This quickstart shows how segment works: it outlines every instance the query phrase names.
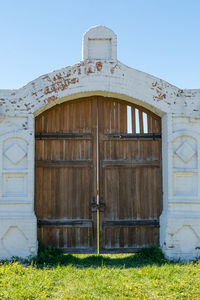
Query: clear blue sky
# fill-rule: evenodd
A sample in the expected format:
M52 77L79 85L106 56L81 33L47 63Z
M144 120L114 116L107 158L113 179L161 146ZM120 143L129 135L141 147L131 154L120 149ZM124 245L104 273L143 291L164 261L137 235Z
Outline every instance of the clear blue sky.
M104 25L112 29L118 35L118 59L125 64L163 79L181 88L200 88L200 0L81 0L5 0L1 0L0 8L0 89L7 89L18 88L41 75L49 72L78 62L81 58L82 36L87 29L95 25Z

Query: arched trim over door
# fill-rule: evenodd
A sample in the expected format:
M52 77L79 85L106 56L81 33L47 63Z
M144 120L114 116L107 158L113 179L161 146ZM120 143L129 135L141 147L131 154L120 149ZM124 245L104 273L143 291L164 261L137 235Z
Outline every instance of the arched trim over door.
M94 96L63 103L55 106L37 116L35 122L36 145L35 156L35 210L38 221L38 238L40 243L58 247L67 252L96 252L99 243L100 252L127 252L134 251L141 247L159 243L159 218L162 207L161 137L161 118L142 107L118 99Z

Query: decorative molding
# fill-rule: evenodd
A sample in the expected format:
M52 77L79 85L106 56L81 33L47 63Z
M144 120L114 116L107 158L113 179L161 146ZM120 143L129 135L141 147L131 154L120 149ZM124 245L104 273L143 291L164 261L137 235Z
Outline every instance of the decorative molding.
M9 147L4 153L4 154L12 163L16 165L17 164L25 157L26 153L17 143L15 143Z
M187 163L196 153L196 152L191 146L188 142L187 143L186 141L182 143L175 151L176 154L181 158L183 162Z

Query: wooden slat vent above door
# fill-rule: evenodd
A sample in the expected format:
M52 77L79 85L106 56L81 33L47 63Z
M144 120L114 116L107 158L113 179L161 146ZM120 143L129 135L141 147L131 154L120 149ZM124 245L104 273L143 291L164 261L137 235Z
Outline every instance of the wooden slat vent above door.
M127 105L127 133L134 134L138 134L157 133L161 133L161 125L160 118L152 113L143 109L142 108L133 106Z
M134 104L128 103L124 101L111 98L103 98L102 104L99 105L99 106L103 112L101 116L103 129L104 133L135 134L161 134L161 118L145 108Z

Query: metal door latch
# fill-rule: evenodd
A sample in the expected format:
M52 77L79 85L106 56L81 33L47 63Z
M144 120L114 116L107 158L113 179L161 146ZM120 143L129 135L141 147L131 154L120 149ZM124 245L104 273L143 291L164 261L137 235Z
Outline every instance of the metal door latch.
M102 213L104 210L105 205L103 201L103 196L101 196L100 199L99 205L99 209Z
M96 198L94 195L92 198L92 201L90 207L92 212L96 212L98 208L100 212L104 211L104 207L105 207L103 200L103 196L100 197L99 205L98 203L97 205Z
M96 212L97 209L96 198L94 195L92 198L91 206L90 204L91 210L92 212Z

